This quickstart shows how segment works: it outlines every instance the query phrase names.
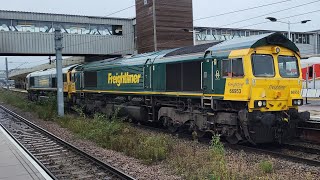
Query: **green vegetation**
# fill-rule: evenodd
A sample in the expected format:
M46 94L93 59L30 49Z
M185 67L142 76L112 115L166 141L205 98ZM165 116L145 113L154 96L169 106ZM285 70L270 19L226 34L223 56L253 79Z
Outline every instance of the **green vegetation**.
M260 169L265 173L269 173L273 172L273 166L272 162L265 160L264 160L260 162L259 165Z
M215 135L212 139L210 148L211 158L212 156L211 164L212 168L212 172L209 177L211 178L209 179L224 179L228 177L229 179L229 175L228 170L226 164L225 154L225 150L223 145L220 141L220 137L219 135Z
M9 91L4 90L0 90L0 98L4 103L9 104L18 108L24 111L26 111L31 112L35 114L40 118L46 120L53 120L56 116L57 109L56 106L56 100L53 95L46 99L42 99L42 100L38 102L34 102L28 101L25 95L20 93Z
M163 160L167 157L173 145L171 138L167 135L159 135L149 134L144 132L140 132L134 128L129 125L124 123L118 119L114 118L107 120L104 115L99 114L95 114L93 119L87 119L82 117L78 118L71 115L68 115L62 118L58 118L57 122L63 127L67 128L80 137L94 142L100 146L104 148L112 149L121 152L123 152L128 155L142 160L146 163L150 163Z
M192 142L192 146L183 143L179 143L175 145L171 154L168 159L168 163L178 174L182 174L184 178L190 180L207 179L211 180L230 179L246 179L246 177L242 172L238 172L234 171L227 166L226 154L225 149L223 145L220 141L219 135L214 135L210 147L206 148L200 147L198 142Z

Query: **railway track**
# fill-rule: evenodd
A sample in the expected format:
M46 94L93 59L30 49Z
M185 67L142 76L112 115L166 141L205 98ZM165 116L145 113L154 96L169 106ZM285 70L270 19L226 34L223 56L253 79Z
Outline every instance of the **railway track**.
M54 135L4 107L0 105L0 124L22 147L53 179L102 179L106 180L117 179L121 180L128 179L135 179L115 168L110 165L103 162L77 148Z
M313 166L320 166L320 151L319 149L309 148L304 146L300 146L288 144L282 144L284 145L276 146L260 147L258 146L256 147L244 145L229 145L227 146L233 149L234 149L247 151L266 154L276 157L299 163L307 164Z
M301 134L301 138L307 141L313 142L316 143L320 143L320 122L317 118L317 120L310 120L302 124L301 125L299 128L302 132Z

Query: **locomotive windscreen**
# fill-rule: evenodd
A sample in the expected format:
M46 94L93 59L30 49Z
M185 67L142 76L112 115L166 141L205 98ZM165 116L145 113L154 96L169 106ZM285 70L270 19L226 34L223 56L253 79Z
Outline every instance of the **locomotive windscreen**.
M201 62L197 62L193 61L193 62L178 63L172 64L167 64L166 67L166 87L167 91L201 91Z
M84 73L84 86L87 87L97 87L97 72L93 72L87 71L85 72Z

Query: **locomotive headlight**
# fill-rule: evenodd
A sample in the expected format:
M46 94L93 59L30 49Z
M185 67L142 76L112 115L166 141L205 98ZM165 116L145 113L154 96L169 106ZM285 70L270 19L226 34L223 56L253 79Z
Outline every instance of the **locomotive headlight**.
M254 106L255 108L266 107L266 101L264 100L257 100L255 101L254 102Z
M262 101L262 105L265 106L266 106L266 101Z
M281 52L281 48L277 46L278 47L273 47L272 50L274 54L279 54Z
M302 100L297 100L297 104L300 106L302 104Z
M292 105L300 106L303 105L303 101L300 99L295 99L293 100L292 101Z

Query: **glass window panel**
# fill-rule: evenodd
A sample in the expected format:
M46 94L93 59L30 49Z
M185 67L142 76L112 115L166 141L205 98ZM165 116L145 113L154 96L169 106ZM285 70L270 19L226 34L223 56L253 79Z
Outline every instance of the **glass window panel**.
M290 78L294 78L299 77L299 73L298 64L297 58L293 56L279 56L278 58L279 72L281 77Z
M217 35L221 35L222 33L222 31L220 30L215 31L217 32Z
M1 20L0 18L0 31L10 31L10 27L9 29L11 22L10 20Z
M244 31L240 31L240 35L241 37L245 36L245 32Z
M39 32L49 32L52 26L52 23L50 22L41 22L38 24Z
M298 36L299 40L298 43L302 44L302 34L299 34Z
M274 64L273 57L270 55L257 54L253 54L252 57L252 68L254 76L259 77L272 77L275 75L274 70Z
M222 76L225 77L229 77L233 76L231 74L231 60L222 60L222 68L221 66L222 70L221 69L222 73Z
M236 59L232 59L232 77L242 77L244 76L243 63L242 58L238 58Z
M302 41L303 44L307 44L306 41L306 36L307 35L303 34Z

